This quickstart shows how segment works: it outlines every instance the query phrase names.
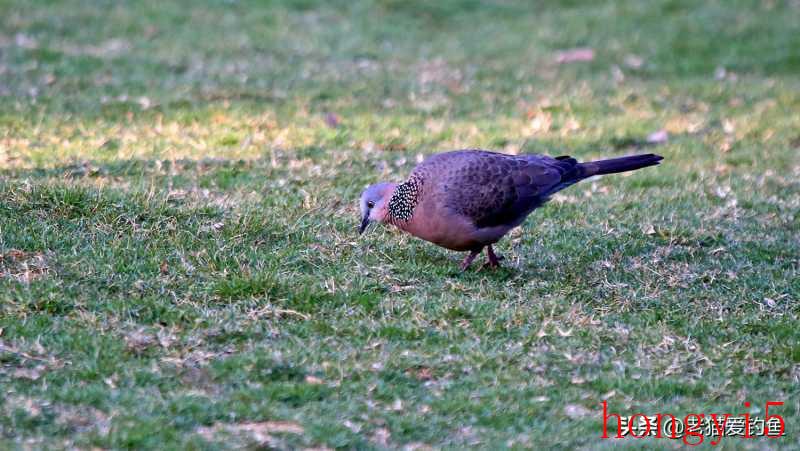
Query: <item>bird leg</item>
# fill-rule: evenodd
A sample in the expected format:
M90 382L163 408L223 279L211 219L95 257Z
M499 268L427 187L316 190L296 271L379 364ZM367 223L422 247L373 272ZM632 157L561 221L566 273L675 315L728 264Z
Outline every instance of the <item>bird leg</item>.
M483 265L492 268L497 268L500 266L499 262L505 258L502 256L498 256L495 254L491 245L486 246L488 261Z
M474 250L470 251L470 253L463 261L460 266L461 272L466 271L466 269L470 266L473 261L480 253L482 249L477 249L479 250Z

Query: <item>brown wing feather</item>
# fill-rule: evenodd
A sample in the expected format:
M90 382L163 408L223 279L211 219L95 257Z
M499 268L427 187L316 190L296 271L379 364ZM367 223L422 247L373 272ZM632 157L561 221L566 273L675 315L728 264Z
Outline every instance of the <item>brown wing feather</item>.
M560 160L538 155L513 156L484 151L456 151L435 155L419 165L415 171L426 179L426 195L434 196L438 204L466 217L480 228L501 225L515 225L522 221L531 211L546 201L554 189L565 182L564 176L575 166L575 161Z

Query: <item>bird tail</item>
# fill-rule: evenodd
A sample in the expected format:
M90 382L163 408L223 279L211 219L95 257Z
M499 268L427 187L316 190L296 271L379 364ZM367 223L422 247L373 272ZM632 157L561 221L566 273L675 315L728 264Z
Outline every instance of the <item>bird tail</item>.
M585 178L591 176L631 171L646 167L657 165L664 158L655 154L642 154L611 159L580 163L577 165L579 170L580 178Z

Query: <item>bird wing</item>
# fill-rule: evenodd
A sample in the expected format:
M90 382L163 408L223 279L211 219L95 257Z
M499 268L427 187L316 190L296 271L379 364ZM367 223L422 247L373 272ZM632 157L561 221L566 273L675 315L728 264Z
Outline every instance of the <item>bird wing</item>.
M540 155L513 156L483 151L457 151L435 156L430 163L433 169L429 175L435 175L435 195L440 204L469 219L479 228L503 225L515 225L534 209L546 202L551 194L573 183L577 162L569 157L552 158Z

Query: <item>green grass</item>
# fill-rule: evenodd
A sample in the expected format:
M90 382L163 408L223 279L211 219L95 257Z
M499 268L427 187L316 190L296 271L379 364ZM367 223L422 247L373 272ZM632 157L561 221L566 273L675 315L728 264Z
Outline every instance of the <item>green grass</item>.
M765 401L784 401L787 436L778 440L725 438L721 448L800 447L800 267L800 32L800 5L790 0L559 2L480 0L419 1L53 1L0 0L0 448L67 448L200 449L225 447L434 448L598 448L615 444L601 439L601 400L618 413L743 413L746 400L761 417ZM582 160L655 150L666 157L662 165L627 176L609 176L569 188L500 243L505 269L457 273L461 256L380 227L359 238L357 198L366 183L403 179L422 155L462 147L572 155ZM557 64L555 53L580 46L595 49L594 61ZM645 138L661 128L669 132L669 141L651 148ZM674 442L625 440L621 445L671 448Z

